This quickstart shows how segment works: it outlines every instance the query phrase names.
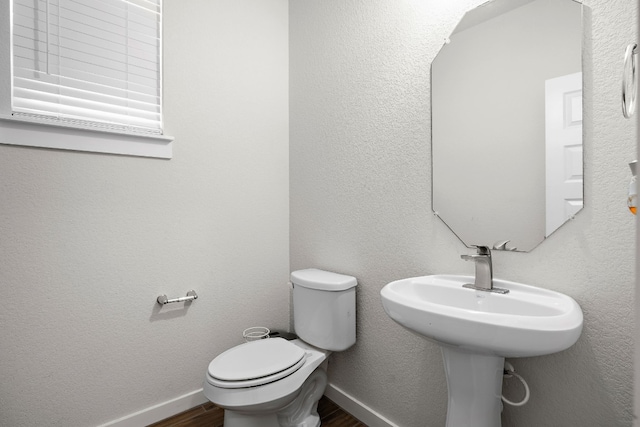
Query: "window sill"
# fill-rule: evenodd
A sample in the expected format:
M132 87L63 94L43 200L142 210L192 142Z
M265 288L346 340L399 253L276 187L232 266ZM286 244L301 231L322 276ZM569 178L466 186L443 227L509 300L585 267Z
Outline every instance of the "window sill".
M76 127L60 124L17 118L12 116L0 115L0 144L69 150L146 157L168 159L172 158L172 145L173 137L162 135L127 134L103 129L97 129L86 127Z

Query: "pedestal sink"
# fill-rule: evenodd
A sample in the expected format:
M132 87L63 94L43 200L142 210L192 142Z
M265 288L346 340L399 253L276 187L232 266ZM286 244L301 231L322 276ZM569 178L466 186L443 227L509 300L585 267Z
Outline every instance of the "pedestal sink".
M574 344L581 334L583 319L581 308L571 297L553 291L499 279L493 279L494 286L510 290L506 295L464 288L463 284L474 283L474 276L433 275L393 281L381 290L382 303L387 314L400 325L425 338L441 345L443 355L448 387L447 427L500 427L502 377L505 357L529 357L549 354L565 350Z

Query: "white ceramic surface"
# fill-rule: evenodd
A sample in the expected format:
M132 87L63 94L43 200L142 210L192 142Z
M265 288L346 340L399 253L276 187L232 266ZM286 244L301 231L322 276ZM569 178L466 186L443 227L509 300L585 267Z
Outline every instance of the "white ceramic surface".
M381 290L382 303L387 314L395 321L406 328L424 337L441 343L475 352L505 357L528 357L549 354L565 350L576 342L582 330L583 318L581 307L570 297L553 291L494 278L494 287L510 289L508 294L500 294L463 288L462 284L475 282L473 276L443 275L433 275L405 279L391 282Z
M328 351L315 348L298 339L289 341L294 345L299 347L306 353L303 366L290 375L276 381L258 386L242 388L223 388L216 385L208 370L203 387L203 395L218 406L225 409L225 427L276 427L282 425L277 418L287 416L298 419L315 420L316 414L312 412L313 405L317 402L323 393L326 386L326 374L321 365L329 355ZM293 416L287 412L294 411Z

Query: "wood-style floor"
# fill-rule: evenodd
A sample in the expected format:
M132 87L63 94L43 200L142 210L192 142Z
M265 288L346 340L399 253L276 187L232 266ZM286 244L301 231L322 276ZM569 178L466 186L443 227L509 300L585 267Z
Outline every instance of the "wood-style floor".
M224 418L223 410L210 403L204 404L149 426L147 427L222 427ZM322 427L367 427L366 425L347 413L330 400L323 396L319 402L318 407L318 413L321 419Z

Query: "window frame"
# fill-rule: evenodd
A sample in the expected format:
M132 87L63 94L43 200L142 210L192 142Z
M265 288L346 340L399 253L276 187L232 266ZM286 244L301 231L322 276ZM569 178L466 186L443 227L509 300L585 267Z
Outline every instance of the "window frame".
M168 159L172 158L172 146L174 138L163 134L158 135L152 134L127 133L106 129L75 125L31 118L18 118L12 115L12 90L13 86L12 77L13 62L12 41L12 14L13 0L0 1L0 144L102 153Z

